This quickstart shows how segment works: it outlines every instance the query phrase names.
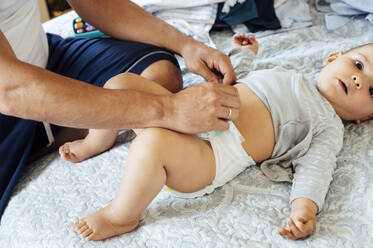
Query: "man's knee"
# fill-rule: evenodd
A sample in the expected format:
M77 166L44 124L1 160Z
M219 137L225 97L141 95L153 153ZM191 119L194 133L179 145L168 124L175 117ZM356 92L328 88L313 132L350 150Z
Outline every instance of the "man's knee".
M152 64L145 69L140 75L153 81L161 85L170 91L174 93L182 89L182 77L179 68L177 67L171 62L167 60L161 60Z
M171 62L167 60L161 60L151 64L139 75L150 80L162 86L171 92L175 93L182 89L182 78L180 70ZM138 87L136 77L139 77L131 73L122 73L115 76L110 79L105 83L104 88L113 89L137 89Z

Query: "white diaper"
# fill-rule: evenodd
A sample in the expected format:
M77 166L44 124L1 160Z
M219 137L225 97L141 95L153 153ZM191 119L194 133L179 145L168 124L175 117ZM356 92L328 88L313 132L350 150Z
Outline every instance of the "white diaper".
M165 189L178 197L187 198L192 198L199 197L212 192L217 188L227 183L243 171L248 167L255 164L253 160L245 151L241 145L244 139L233 123L231 122L228 130L222 132L214 131L198 135L203 139L208 140L211 144L214 153L216 164L216 176L212 183L203 189L196 192L188 193L182 193L169 188Z

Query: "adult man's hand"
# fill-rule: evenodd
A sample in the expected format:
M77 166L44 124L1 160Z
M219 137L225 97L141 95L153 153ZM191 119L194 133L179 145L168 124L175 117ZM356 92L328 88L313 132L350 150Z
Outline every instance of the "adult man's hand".
M171 114L164 115L168 118L166 121L171 129L187 133L200 133L212 130L225 130L229 127L228 120L234 120L239 116L240 101L237 88L227 85L208 82L207 83L196 85L186 89L176 94L170 96L169 110Z
M113 0L109 1L91 0L82 1L76 0L68 0L69 2L81 17L105 33L118 39L138 41L166 48L184 57L187 68L192 72L201 75L206 81L213 82L217 82L221 81L225 84L232 84L236 79L235 73L228 56L221 52L205 45L187 36L165 22L145 11L134 3L128 0ZM97 12L97 9L106 10Z
M230 61L229 57L223 53L217 50L202 44L194 40L189 40L185 45L181 53L185 61L187 68L192 72L201 75L206 81L213 82L217 83L222 81L225 84L232 84L236 80L236 76L234 70Z

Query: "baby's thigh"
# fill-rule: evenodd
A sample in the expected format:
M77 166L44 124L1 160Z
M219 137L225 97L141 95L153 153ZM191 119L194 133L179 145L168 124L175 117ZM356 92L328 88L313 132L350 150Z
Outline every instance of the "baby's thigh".
M166 185L177 191L187 193L197 191L204 188L208 185L211 184L215 177L216 170L214 154L212 149L208 142L194 135L189 135L176 132L167 129L155 128L150 128L143 131L138 138L145 137L146 140L142 141L147 144L146 149L154 149L155 156L159 156L166 171L167 176Z

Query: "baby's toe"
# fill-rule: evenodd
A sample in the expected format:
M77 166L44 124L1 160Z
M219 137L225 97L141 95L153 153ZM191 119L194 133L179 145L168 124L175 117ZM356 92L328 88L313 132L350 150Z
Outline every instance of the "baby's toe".
M93 234L93 230L92 229L88 227L84 232L80 233L80 234L83 238L87 238L88 237L92 234Z
M66 142L68 143L65 143L62 147L64 153L66 154L70 153L70 146L71 142Z
M77 234L78 232L81 236L86 230L90 229L88 225L86 225L88 224L84 225L77 230Z
M73 226L72 229L77 232L80 228L86 225L86 222L82 220L78 220Z
M69 143L65 143L64 145L60 146L59 151L60 156L65 159L69 157L70 151L70 147Z
M87 241L91 241L96 239L95 238L96 236L94 232L92 231L86 238Z
M63 156L64 154L64 147L62 146L59 147L59 152L60 156Z

